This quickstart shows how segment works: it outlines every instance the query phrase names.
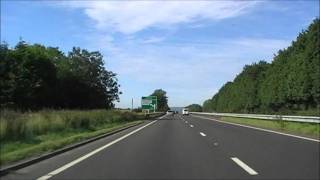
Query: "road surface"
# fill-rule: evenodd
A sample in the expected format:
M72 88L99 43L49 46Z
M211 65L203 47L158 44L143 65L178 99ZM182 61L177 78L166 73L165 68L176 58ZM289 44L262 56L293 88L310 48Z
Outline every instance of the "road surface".
M140 125L83 146L11 173L1 178L2 179L96 179L319 179L319 142L238 126L219 122L194 116L168 115L154 121L148 121Z

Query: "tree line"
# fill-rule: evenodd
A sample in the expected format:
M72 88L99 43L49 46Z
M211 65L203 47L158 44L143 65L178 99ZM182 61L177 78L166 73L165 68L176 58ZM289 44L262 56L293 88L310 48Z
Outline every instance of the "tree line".
M29 44L24 41L20 41L14 48L9 48L7 43L2 42L0 48L0 104L1 108L6 108L24 110L35 110L45 108L63 109L61 108L73 109L114 108L114 102L119 100L120 89L115 73L107 70L104 66L103 56L97 51L91 52L87 50L74 47L67 55L55 47L48 47L38 44Z
M311 112L311 114L319 114L320 102L320 25L320 21L317 17L308 28L300 33L297 38L288 48L281 50L274 56L273 61L269 63L262 61L245 66L243 70L232 82L228 82L210 99L206 100L203 104L203 111L250 113L285 113L306 112Z
M192 104L185 107L188 108L190 112L202 112L203 110L202 111L202 106L198 104Z

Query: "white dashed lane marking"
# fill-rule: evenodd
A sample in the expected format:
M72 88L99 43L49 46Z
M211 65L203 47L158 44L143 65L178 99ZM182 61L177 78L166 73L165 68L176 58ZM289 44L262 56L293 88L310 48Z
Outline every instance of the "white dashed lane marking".
M239 159L235 157L230 158L238 165L242 168L248 173L251 175L257 175L258 173L254 170L251 168L246 164Z

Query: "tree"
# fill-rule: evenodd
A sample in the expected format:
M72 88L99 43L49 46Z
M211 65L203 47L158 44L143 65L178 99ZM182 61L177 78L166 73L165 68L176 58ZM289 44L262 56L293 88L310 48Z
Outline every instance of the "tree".
M167 111L169 109L168 102L168 97L166 95L166 91L165 91L161 89L158 89L154 91L151 95L152 96L156 96L157 98L157 110L160 111Z
M212 103L212 99L207 99L209 100L205 100L202 107L204 108L202 108L204 112L212 112L214 108L213 107Z
M0 102L1 108L14 108L24 110L32 110L44 108L68 108L72 109L77 108L87 109L98 108L110 108L114 107L114 101L118 101L120 92L116 74L105 69L103 61L103 56L98 52L90 52L84 49L77 48L73 48L71 52L67 56L56 48L43 46L39 44L35 44L31 45L21 40L13 49L10 49L6 43L1 43L0 54L0 72L1 78L0 87Z
M262 61L250 65L246 65L241 73L237 75L234 81L225 83L220 89L211 99L206 100L203 104L203 111L249 113L291 113L301 111L311 110L317 114L320 102L320 43L320 21L318 17L312 23L307 30L302 31L297 38L288 48L280 50L274 57L271 64Z
M11 96L16 108L25 109L27 107L30 109L37 109L43 107L50 107L54 98L52 93L53 89L51 87L55 87L56 77L56 69L54 65L50 60L50 59L45 52L45 47L37 44L31 46L27 44L23 41L20 41L17 45L13 51L12 49L7 59L7 64L12 64L14 65L7 68L12 72L8 72L5 74L11 74L12 80L14 85L11 92L10 96Z
M189 111L194 112L202 112L202 108L201 105L197 104L190 104L192 105L188 105L187 108L189 108Z
M16 87L15 77L17 73L15 72L17 68L15 67L17 66L16 62L11 60L10 57L11 51L8 47L8 44L4 42L0 44L0 103L1 107L10 107L14 104L13 99L13 94L15 85Z
M64 106L68 108L111 108L115 106L113 102L119 100L119 93L120 95L119 86L117 82L116 74L110 71L108 71L104 68L103 57L99 52L91 52L77 48L73 48L73 50L69 53L68 57L68 61L64 64L59 64L63 67L60 73L60 85L59 89L64 91L65 96L61 100L62 104L64 101Z

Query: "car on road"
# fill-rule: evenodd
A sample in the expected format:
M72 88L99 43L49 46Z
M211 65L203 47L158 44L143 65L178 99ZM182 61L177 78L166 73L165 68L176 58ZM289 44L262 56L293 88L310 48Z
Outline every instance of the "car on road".
M168 114L172 114L173 116L174 112L171 110L169 110L165 113Z
M187 108L183 108L182 111L182 115L189 115L189 109Z

